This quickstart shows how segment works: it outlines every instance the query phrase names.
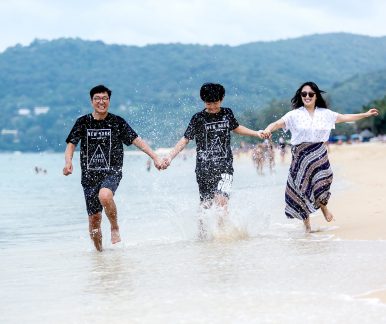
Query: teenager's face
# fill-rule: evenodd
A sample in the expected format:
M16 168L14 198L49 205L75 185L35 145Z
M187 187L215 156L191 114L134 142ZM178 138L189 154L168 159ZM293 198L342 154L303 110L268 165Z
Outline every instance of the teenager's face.
M307 85L303 87L301 91L301 96L303 103L304 106L307 107L315 107L316 99L316 94L312 89L310 86Z
M219 101L213 102L205 102L205 108L207 112L212 113L216 113L220 111L221 103L220 99Z
M100 114L102 115L107 114L110 103L110 100L107 92L102 92L104 93L100 93L94 94L94 95L92 99L92 105L94 109L95 113Z

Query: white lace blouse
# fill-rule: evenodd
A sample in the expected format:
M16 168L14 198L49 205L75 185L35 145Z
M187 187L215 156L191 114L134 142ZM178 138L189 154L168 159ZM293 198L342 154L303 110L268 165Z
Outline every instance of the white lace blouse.
M316 107L312 118L304 106L299 108L292 110L280 118L285 122L285 126L284 131L291 130L291 144L296 145L305 142L309 142L313 143L320 142L326 142L330 135L331 129L335 129L335 124L338 114L326 108L320 108Z

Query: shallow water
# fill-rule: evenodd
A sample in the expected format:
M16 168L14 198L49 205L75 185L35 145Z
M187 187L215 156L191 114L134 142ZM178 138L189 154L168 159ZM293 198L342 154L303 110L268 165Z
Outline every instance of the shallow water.
M206 241L197 241L198 192L195 181L193 157L175 160L170 168L163 172L153 170L146 172L146 156L125 156L124 177L116 194L122 242L114 246L110 244L107 218L103 218L104 253L95 252L87 233L87 219L81 186L77 155L75 161L75 173L69 177L62 176L63 154L1 154L1 185L2 211L0 215L0 323L295 323L301 322L324 323L378 323L386 321L386 306L374 300L358 298L368 291L386 287L385 241L339 241L329 234L327 225L323 232L305 235L300 221L286 219L283 213L283 195L288 166L276 165L275 173L259 176L248 159L235 160L235 169L233 191L230 201L230 220L232 224L226 234L217 231L213 212L203 214L213 239ZM34 174L34 165L47 169L47 174ZM338 178L332 189L333 193L343 186Z

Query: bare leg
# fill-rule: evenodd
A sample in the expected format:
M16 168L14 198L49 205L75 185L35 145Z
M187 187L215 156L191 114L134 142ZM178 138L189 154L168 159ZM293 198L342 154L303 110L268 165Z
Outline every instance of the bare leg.
M227 220L228 216L228 198L222 195L215 194L214 201L217 207L218 206L221 210L218 221L218 224L220 228L224 228L225 222Z
M198 239L201 240L206 240L207 238L207 231L204 225L203 220L201 217L198 222L198 231L199 229L198 235Z
M307 219L303 220L305 228L306 233L311 233L311 229L310 218L308 217Z
M211 207L212 203L212 201L210 200L205 200L200 203L200 211L201 215L199 216L198 225L198 239L201 240L205 240L209 237L208 236L207 230L204 223L202 213L203 215L203 209L208 209Z
M106 188L101 188L99 192L99 199L101 203L110 222L111 228L111 240L112 244L114 244L120 242L121 240L120 236L118 223L117 218L117 211L115 203L113 199L113 193L110 189Z
M96 213L98 214L89 215L89 229L90 237L92 240L96 249L101 252L103 250L102 245L102 239L101 222L102 218L101 213Z
M327 205L321 205L320 204L321 210L327 222L332 222L330 221L334 220L334 218L333 214L328 210Z

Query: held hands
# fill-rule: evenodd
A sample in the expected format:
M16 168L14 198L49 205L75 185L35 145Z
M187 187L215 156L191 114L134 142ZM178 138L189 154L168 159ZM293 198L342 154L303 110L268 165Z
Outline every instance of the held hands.
M163 159L162 170L163 170L167 169L170 165L172 160L170 157L164 157Z
M167 168L171 163L171 158L169 157L165 157L162 159L161 159L158 157L157 156L154 160L154 164L157 169L159 170L163 170L167 169Z
M272 135L270 131L265 130L263 131L264 130L259 130L258 133L258 137L261 139L267 139L271 138Z
M163 161L157 156L153 158L153 162L155 167L157 168L155 169L162 170L162 165Z

